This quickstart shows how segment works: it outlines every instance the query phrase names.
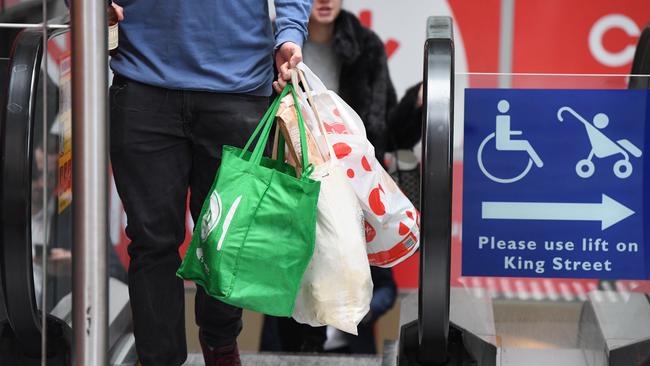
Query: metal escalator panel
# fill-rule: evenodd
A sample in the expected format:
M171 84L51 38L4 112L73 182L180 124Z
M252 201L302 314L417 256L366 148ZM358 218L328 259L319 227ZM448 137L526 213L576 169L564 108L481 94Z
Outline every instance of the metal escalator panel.
M422 118L422 147L420 196L421 208L420 251L420 282L417 299L410 296L403 299L400 315L400 338L397 352L399 366L442 365L465 362L465 336L460 328L450 323L451 232L453 158L454 86L454 44L452 19L448 17L430 17L427 21L427 39L424 45L423 105Z
M9 322L17 339L31 357L40 355L41 326L37 309L34 289L31 220L32 184L31 180L33 155L33 122L36 111L34 98L38 84L42 37L40 33L33 31L25 31L20 34L16 40L9 66L9 72L6 104L3 113L1 159L2 164L1 169L0 211L2 219L1 244L0 251L3 294Z
M0 58L0 101L5 101L5 96L6 88L8 75L7 76L8 62L8 58ZM0 291L0 323L7 321L7 316L5 307L5 303L3 293L3 291ZM2 275L0 272L0 286L2 286Z
M422 181L421 188L422 216L420 278L418 313L419 323L419 361L423 363L441 363L445 361L449 323L449 305L452 181L453 143L453 120L454 52L452 23L451 18L441 17L431 17L427 24L427 40L425 44L424 77L424 104L423 119Z
M16 364L39 364L44 343L49 365L70 365L73 312L72 305L72 267L73 247L72 184L71 35L68 30L49 31L46 57L42 57L42 34L40 29L21 31L15 42L8 73L8 95L0 137L2 156L0 170L2 203L0 210L3 219L0 229L0 277L2 281L0 322L0 360L4 356L3 352L10 348ZM108 291L109 307L109 358L117 365L134 358L131 314L127 287L123 280L125 273L112 247L109 246L111 267ZM47 319L46 341L42 343L42 317ZM8 320L3 325L5 304Z
M423 100L421 182L420 280L416 306L415 299L411 297L403 300L400 318L401 327L398 354L398 366L441 365L448 361L448 346L450 334L450 278L453 149L454 67L454 49L452 19L448 17L430 17L427 22L427 38L424 47Z
M66 365L70 363L71 329L65 322L49 314L60 299L71 291L70 261L71 231L70 210L65 211L65 194L71 195L71 187L65 186L65 119L70 113L69 70L70 66L69 33L65 31L53 31L48 34L48 63L44 63L42 30L23 30L15 40L9 63L6 102L3 114L1 136L1 169L0 211L2 222L0 234L0 275L2 279L2 290L9 328L4 325L2 335L3 349L14 362L27 365L40 362L41 355L46 351L48 362L55 365ZM46 331L43 331L43 319L46 319Z

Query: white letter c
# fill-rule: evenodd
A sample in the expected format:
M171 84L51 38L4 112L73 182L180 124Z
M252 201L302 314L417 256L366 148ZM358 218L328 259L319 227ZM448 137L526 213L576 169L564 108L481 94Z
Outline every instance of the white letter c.
M619 52L615 53L610 52L605 49L602 42L604 34L611 29L615 28L619 28L625 31L629 36L634 37L639 36L641 31L635 22L625 15L619 14L610 14L601 18L595 23L590 31L589 38L589 47L593 57L603 64L610 67L618 67L626 65L633 60L635 51L635 45L629 45Z

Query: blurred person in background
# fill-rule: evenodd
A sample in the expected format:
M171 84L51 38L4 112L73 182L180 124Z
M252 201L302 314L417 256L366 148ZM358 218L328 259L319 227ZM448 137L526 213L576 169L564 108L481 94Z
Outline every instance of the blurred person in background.
M368 139L373 144L378 161L382 164L386 145L386 123L388 115L397 102L395 90L389 74L386 54L383 42L376 33L362 25L356 16L342 9L342 0L314 0L309 23L309 37L305 43L303 50L304 61L321 79L327 88L335 92L358 113L365 125Z
M390 112L387 124L388 150L392 153L386 154L386 160L387 170L398 184L403 193L407 196L418 210L420 206L420 170L423 97L422 83L418 83L408 89L396 107Z
M397 106L390 112L387 124L387 135L390 136L389 141L389 149L394 150L406 149L411 150L421 141L422 127L423 93L423 85L421 82L408 89L400 100Z

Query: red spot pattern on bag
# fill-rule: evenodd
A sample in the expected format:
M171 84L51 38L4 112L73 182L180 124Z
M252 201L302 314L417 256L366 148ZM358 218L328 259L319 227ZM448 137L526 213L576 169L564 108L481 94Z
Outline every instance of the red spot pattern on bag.
M336 156L338 159L342 159L349 155L352 151L352 149L348 144L344 143L337 143L332 146Z
M355 174L354 170L352 169L348 169L347 172L347 176L350 178L354 178Z
M338 108L334 108L333 110L333 114L338 117L341 117L340 110L339 112Z
M406 213L407 216L412 220L414 220L413 214L412 212L407 210Z
M403 236L404 235L406 235L409 231L409 227L404 224L405 223L400 222L399 229L399 234Z
M341 135L350 134L345 125L345 124L338 122L329 123L327 122L323 122L325 129L328 134L337 134Z
M366 241L368 243L372 241L376 236L376 231L368 222L364 220L365 227L365 231Z
M366 157L362 157L361 162L363 169L369 172L372 171L371 167Z
M370 207L374 214L379 216L383 216L386 212L385 206L381 199L381 192L383 192L383 188L382 190L380 185L378 188L374 188L370 193L368 202Z

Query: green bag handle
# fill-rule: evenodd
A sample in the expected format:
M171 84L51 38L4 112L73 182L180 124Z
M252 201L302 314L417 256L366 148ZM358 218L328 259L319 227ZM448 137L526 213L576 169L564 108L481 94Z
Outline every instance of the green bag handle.
M288 93L288 89L286 87L280 95L275 99L262 118L260 122L249 139L244 147L240 156L243 160L244 153L248 151L251 145L255 139L262 129L268 122L269 116L272 115L274 116L277 112L281 99Z
M290 83L288 85L291 91L298 118L298 125L300 134L301 144L302 166L302 177L306 177L310 176L314 169L313 165L308 162L308 149L306 141L306 134L304 118L300 109L295 90L295 86ZM280 161L284 161L285 151L284 147L285 143L284 135L279 134L278 139L278 154L276 159ZM268 128L269 138L271 129Z
M261 131L261 134L253 151L250 160L254 164L259 165L261 161L265 146L269 138L281 100L291 91L297 113L302 155L302 171L301 178L306 178L310 176L313 171L313 165L308 162L308 153L304 120L301 112L293 85L288 83L280 95L274 101L267 111L245 146L239 157L243 159L244 152L248 151L254 140ZM278 144L279 148L278 155L278 160L284 160L284 136L280 135Z
M260 140L265 142L255 147L254 155L252 158L258 165L264 153L264 147L270 136L272 127L275 120L275 116L280 106L281 99L290 91L293 98L294 105L298 119L298 129L300 133L300 144L302 159L302 164L303 168L301 178L306 178L310 176L314 169L313 165L309 163L307 144L307 136L305 130L305 122L300 109L294 86L289 82L277 100L277 107L269 117L268 115L269 120L264 128ZM282 136L282 140L278 139L279 145L284 147L284 136ZM284 150L281 155L278 156L279 160L284 160Z

